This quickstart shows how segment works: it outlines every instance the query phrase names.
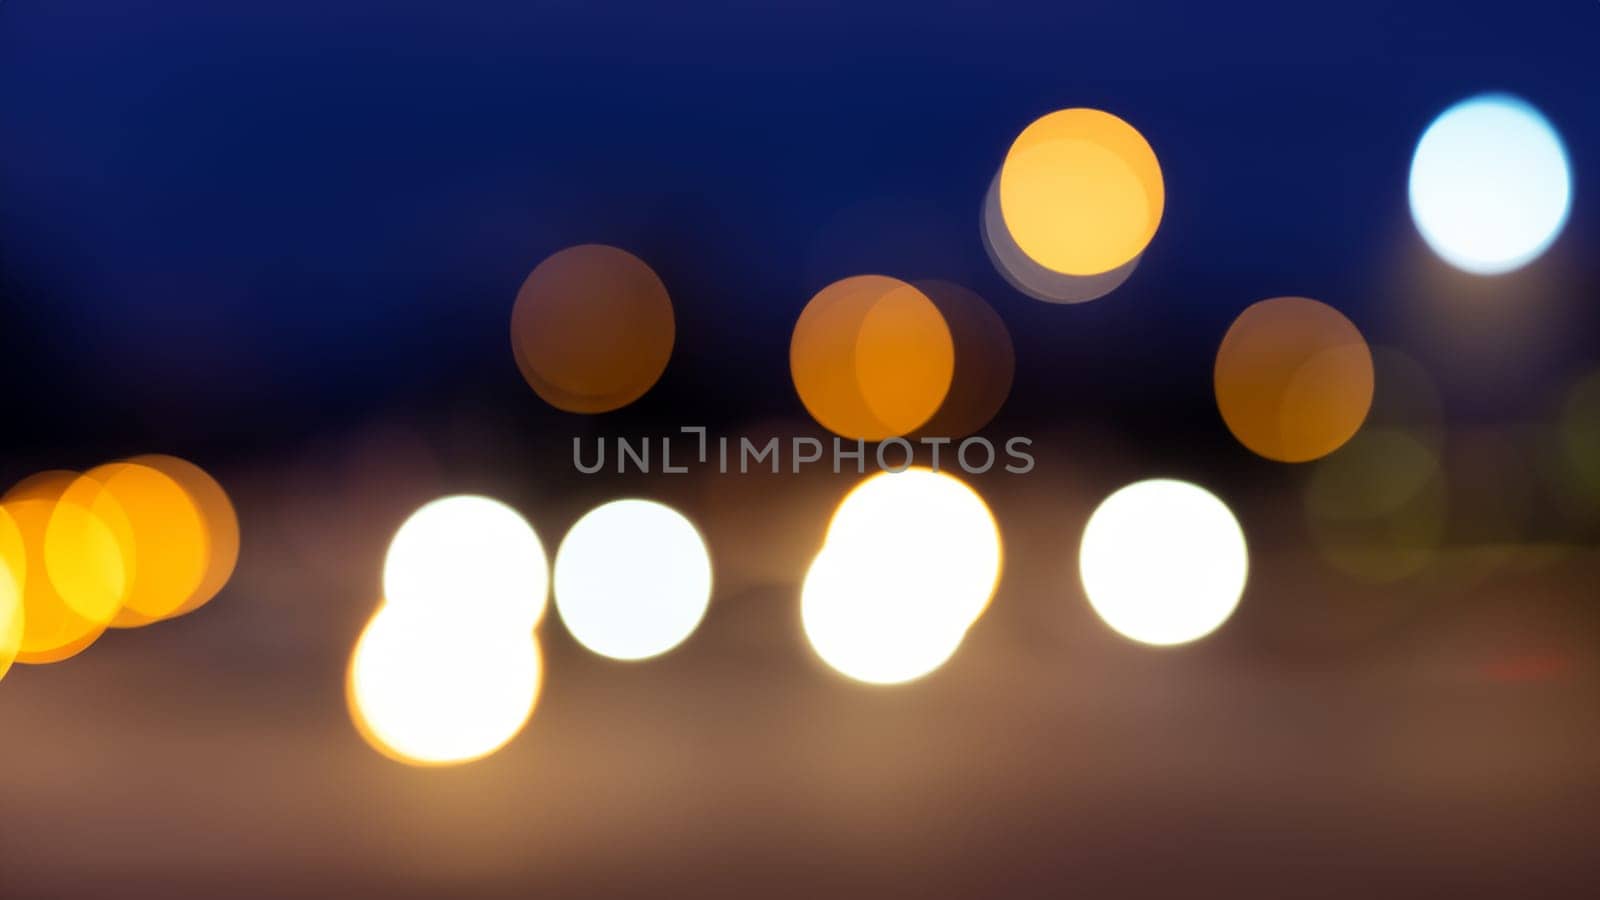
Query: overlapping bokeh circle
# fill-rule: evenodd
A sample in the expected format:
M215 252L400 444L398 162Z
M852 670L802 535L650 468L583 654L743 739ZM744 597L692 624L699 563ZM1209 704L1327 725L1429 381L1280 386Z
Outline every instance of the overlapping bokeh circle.
M83 473L52 469L22 480L0 499L0 675L13 662L44 664L70 659L94 643L109 628L135 628L189 613L209 602L227 582L237 561L239 542L237 517L225 491L207 473L187 461L167 455L146 455L100 466Z

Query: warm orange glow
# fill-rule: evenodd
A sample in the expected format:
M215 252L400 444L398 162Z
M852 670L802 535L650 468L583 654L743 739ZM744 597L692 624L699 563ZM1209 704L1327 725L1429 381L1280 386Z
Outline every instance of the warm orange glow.
M955 438L968 436L982 430L1000 410L1010 393L1015 369L1015 354L1009 331L996 311L978 294L960 285L943 280L916 281L915 286L933 302L949 328L953 342L954 358L950 389L937 412L920 430L928 435Z
M1142 135L1124 120L1100 110L1077 108L1052 112L1031 123L1013 143L1001 168L999 198L1002 216L1012 237L1027 256L1052 271L1079 276L1098 275L1124 266L1140 255L1152 240L1164 211L1164 183L1156 155Z
M954 369L954 347L948 327L935 304L915 287L887 276L867 275L843 279L823 289L807 304L795 326L790 347L791 374L802 402L819 424L844 437L872 441L907 434L924 425L938 410L949 390Z
M22 642L24 626L24 612L22 592L26 576L26 556L21 534L11 516L4 508L0 506L0 679L2 679L15 661Z
M203 542L175 552L164 563L180 585L189 583L184 568L193 562L190 551L203 547L203 571L198 581L179 604L163 617L170 618L193 612L213 599L231 577L238 559L240 537L236 513L224 489L206 472L191 462L172 456L152 454L135 457L126 461L128 465L159 473L181 488L203 528ZM164 499L162 507L183 530L193 527L188 514L166 484L146 473L137 476ZM146 624L144 615L125 607L123 614L111 624L116 627Z
M1304 462L1332 453L1352 437L1361 426L1373 401L1374 381L1373 357L1361 333L1344 315L1326 304L1303 298L1289 297L1261 301L1246 309L1230 327L1217 353L1213 382L1220 413L1239 442L1262 457L1283 462Z
M153 467L131 462L104 465L87 473L102 484L104 495L125 514L127 546L135 552L136 565L132 568L124 603L128 615L112 622L125 625L135 618L152 621L168 617L184 606L201 584L208 565L209 536L198 507L180 483Z
M614 247L592 244L568 248L550 256L536 267L519 289L511 319L511 339L516 362L529 385L549 404L571 413L600 413L627 406L648 391L664 372L675 341L675 315L666 289L653 270L636 256Z
M16 525L24 549L26 578L23 587L23 633L16 661L32 664L57 662L72 657L93 643L104 630L105 624L79 614L60 594L46 573L45 547L47 529L58 502L78 478L73 472L53 470L35 475L14 486L0 501Z
M78 615L101 626L111 623L126 602L138 565L138 549L126 510L114 495L107 491L99 471L77 476L57 500L46 524L43 553L45 574L57 594Z

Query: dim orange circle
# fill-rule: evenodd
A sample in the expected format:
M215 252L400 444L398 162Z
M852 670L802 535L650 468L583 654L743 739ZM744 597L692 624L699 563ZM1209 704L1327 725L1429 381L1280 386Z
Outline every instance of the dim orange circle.
M873 441L909 434L925 424L937 412L949 391L954 370L954 348L950 330L934 302L912 285L883 275L862 275L834 282L815 295L803 310L792 333L790 352L791 375L800 399L816 422L845 438Z
M539 263L518 291L511 318L511 337L514 358L525 380L542 399L563 411L592 414L616 410L640 398L657 382L667 366L675 340L674 310L665 287L654 271L635 255L609 245L587 244L561 250Z
M1077 276L1090 276L1110 272L1135 260L1152 241L1164 213L1165 189L1159 162L1147 140L1127 122L1112 114L1093 109L1077 108L1054 111L1032 122L1013 142L1002 164L999 180L999 203L1002 219L1013 240L1026 256L1051 271Z
M1335 308L1307 298L1283 297L1258 302L1241 313L1226 334L1217 353L1214 372L1215 393L1221 417L1237 439L1257 455L1280 462L1304 462L1327 455L1346 443L1361 428L1373 401L1374 367L1370 347L1354 324Z
M925 280L914 283L938 308L952 335L954 358L950 388L937 412L919 431L931 437L964 437L981 431L998 413L1009 396L1015 373L1015 352L1009 331L998 313L977 293L958 284L939 280Z

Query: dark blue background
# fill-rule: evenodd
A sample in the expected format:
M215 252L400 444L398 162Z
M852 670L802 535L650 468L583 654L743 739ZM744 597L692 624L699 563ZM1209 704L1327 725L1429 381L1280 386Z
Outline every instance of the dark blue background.
M518 379L507 345L506 318L519 281L544 255L574 242L613 242L642 256L663 275L679 312L679 344L663 383L619 420L727 422L801 411L786 376L788 330L808 296L833 278L865 272L962 280L992 299L1017 337L1019 372L1008 423L1102 421L1144 439L1185 435L1232 453L1210 401L1210 356L1232 316L1258 298L1301 293L1339 305L1377 342L1402 344L1439 371L1453 416L1507 419L1528 414L1596 349L1596 220L1587 173L1600 172L1600 4L1584 0L1519 2L1161 3L1142 2L621 4L514 2L108 2L104 0L6 0L0 9L0 347L6 442L31 464L160 447L204 455L277 446L362 416L398 415L424 422L462 406L507 411L532 432L578 427L540 404ZM1080 308L1049 307L1015 295L987 265L976 230L980 197L1013 135L1038 114L1075 104L1106 108L1134 123L1159 152L1168 186L1167 217L1136 278L1110 298ZM1543 110L1565 135L1578 178L1572 223L1553 251L1526 273L1487 281L1454 275L1423 251L1405 212L1405 176L1414 142L1431 117L1454 101L1486 89L1518 92ZM1454 294L1512 317L1558 323L1492 352L1495 338L1450 339Z

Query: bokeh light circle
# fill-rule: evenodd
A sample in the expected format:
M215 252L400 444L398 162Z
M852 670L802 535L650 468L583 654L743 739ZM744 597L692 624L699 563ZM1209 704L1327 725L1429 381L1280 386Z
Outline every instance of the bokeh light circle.
M22 543L22 536L9 512L0 506L0 679L2 679L15 661L21 646L24 628L23 588L26 578L26 552Z
M1079 553L1080 577L1090 604L1101 619L1116 632L1135 641L1156 646L1190 643L1216 630L1232 615L1242 596L1249 568L1245 537L1231 510L1219 498L1197 485L1176 480L1156 479L1133 483L1113 493L1097 507L1086 526Z
M878 684L900 683L922 677L947 661L985 610L996 589L1002 565L1002 547L998 528L986 504L969 486L953 476L921 467L870 476L840 502L830 523L822 549L810 567L801 592L801 622L807 638L818 656L833 669L855 680Z
M1015 352L1009 331L998 313L976 292L955 283L939 280L926 280L913 283L938 309L952 335L953 367L950 387L938 410L919 430L921 434L958 439L979 432L997 415L1009 396L1015 373Z
M1146 139L1123 119L1097 109L1077 108L1055 111L1034 121L1013 141L1000 170L999 199L1001 213L1011 237L1028 257L1051 271L1080 276L1100 275L1126 265L1139 256L1152 241L1164 212L1165 190L1158 159Z
M384 605L370 621L352 653L347 679L347 700L358 731L375 748L394 759L413 765L449 765L472 761L495 752L519 733L532 715L542 685L542 658L533 634L513 626L466 625L443 610Z
M91 645L105 630L106 622L79 613L57 589L46 568L46 535L58 503L79 478L75 472L51 470L30 477L12 487L0 502L16 526L21 539L25 561L22 567L26 574L23 586L23 634L15 661L30 664L54 663L73 657ZM106 557L100 556L96 564L113 565ZM106 544L93 545L104 551Z
M918 596L932 615L945 617L963 631L981 616L1001 577L1002 551L998 527L988 506L969 485L948 473L917 467L898 472L885 472L870 477L853 489L841 502L830 523L825 545L835 558L864 557L872 568L893 573L900 591Z
M909 434L929 421L945 401L954 371L954 344L949 328L935 303L911 284L886 276L864 275L843 279L827 286L810 300L795 324L790 347L791 376L802 403L817 422L842 437L872 441Z
M466 625L506 626L531 631L542 617L547 601L549 574L547 557L537 534L522 516L502 502L483 496L453 495L426 503L408 518L392 539L384 563L383 586L385 599L390 606L442 609Z
M543 400L560 409L576 413L601 413L624 407L645 394L664 373L675 341L675 318L670 298L658 275L638 257L612 246L587 244L564 249L543 260L529 275L518 292L511 318L511 341L516 362L526 381Z
M114 505L123 512L125 552L135 563L130 568L123 613L111 621L112 625L154 621L172 616L189 603L204 581L211 553L211 537L199 507L182 484L154 467L125 461L95 468L86 475L99 481L103 489L98 505Z
M628 499L610 502L593 509L572 526L557 551L554 572L555 603L562 622L579 643L597 654L618 660L639 660L657 656L678 646L694 632L708 609L712 585L712 568L704 540L691 521L671 507L649 500Z
M993 266L1012 287L1033 299L1060 304L1076 304L1098 299L1114 291L1130 278L1139 265L1142 254L1107 272L1086 276L1072 275L1052 270L1032 259L1017 245L1001 213L999 194L1000 177L997 172L986 195L980 223L980 230L985 250Z
M103 627L115 619L130 596L138 568L138 545L126 508L107 488L103 472L91 472L76 477L56 499L48 517L43 538L43 572L54 591L74 613Z
M1497 92L1473 97L1449 107L1430 124L1417 144L1410 171L1409 198L1413 220L1426 243L1449 264L1472 274L1493 275L1513 271L1536 259L1556 240L1571 210L1572 176L1568 156L1559 134L1542 113L1522 99Z
M1359 330L1344 315L1328 305L1307 298L1285 297L1261 301L1247 308L1231 325L1217 352L1214 371L1214 389L1219 411L1228 428L1243 445L1261 457L1282 462L1303 462L1324 456L1347 442L1361 426L1373 402L1374 370L1371 351Z
M869 556L842 554L825 550L813 562L803 583L801 597L801 623L810 646L829 667L856 681L885 685L909 682L925 676L944 664L956 651L965 637L966 628L954 626L950 616L936 611L937 604L923 604L915 594L895 582L894 573L884 566L873 565Z
M204 568L199 582L179 606L164 617L171 618L191 613L212 600L228 582L237 564L240 542L237 514L225 490L208 472L186 460L165 454L150 454L130 458L127 464L155 470L180 486L199 517L204 536ZM112 622L113 628L148 624L151 619L125 606L118 618ZM187 523L186 514L178 511L179 521ZM174 499L169 510L181 510Z

